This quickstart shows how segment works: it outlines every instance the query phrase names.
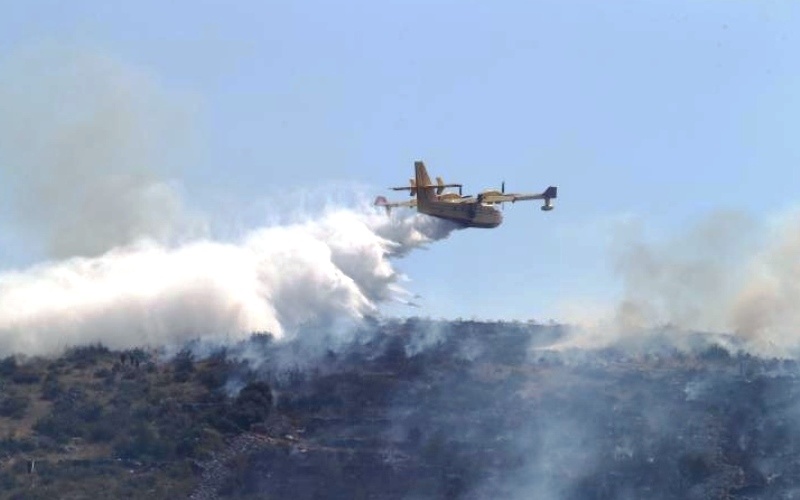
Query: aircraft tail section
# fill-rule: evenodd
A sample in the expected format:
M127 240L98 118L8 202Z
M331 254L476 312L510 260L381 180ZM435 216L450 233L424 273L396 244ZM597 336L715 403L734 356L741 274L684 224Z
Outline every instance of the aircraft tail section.
M544 204L540 209L544 211L548 211L553 210L552 199L557 198L557 187L553 186L549 186L541 195L544 200L545 200Z
M436 189L432 184L426 168L422 161L415 161L415 183L417 187L417 203L419 211L424 212L424 209L428 207L430 202L434 199L434 190Z

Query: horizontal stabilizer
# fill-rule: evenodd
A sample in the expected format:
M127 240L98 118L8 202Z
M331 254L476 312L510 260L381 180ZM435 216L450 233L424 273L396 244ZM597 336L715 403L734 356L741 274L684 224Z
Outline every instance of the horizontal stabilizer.
M387 214L390 214L392 208L398 207L411 208L416 207L417 203L415 199L410 200L402 202L391 202L387 200L384 196L377 196L373 204L375 206L385 207Z

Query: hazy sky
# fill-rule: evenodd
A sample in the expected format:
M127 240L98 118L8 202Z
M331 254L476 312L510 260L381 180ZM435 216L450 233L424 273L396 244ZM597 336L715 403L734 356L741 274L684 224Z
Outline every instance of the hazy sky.
M97 1L8 2L0 19L0 65L44 46L100 54L142 76L185 112L189 137L169 159L187 204L213 215L218 227L263 217L278 192L321 193L355 184L368 194L390 195L384 188L407 182L414 159L425 159L431 174L464 183L468 192L506 184L511 191L539 191L551 184L560 186L556 210L545 214L530 202L506 207L504 224L495 230L466 230L398 262L423 308L409 311L435 317L550 318L564 305L604 301L620 292L608 251L620 233L632 225L654 238L675 236L716 210L742 210L763 221L794 207L800 197L800 4L793 1L745 0L583 1L408 1L101 2ZM9 214L0 217L0 269L24 266L36 261L36 246L12 228Z

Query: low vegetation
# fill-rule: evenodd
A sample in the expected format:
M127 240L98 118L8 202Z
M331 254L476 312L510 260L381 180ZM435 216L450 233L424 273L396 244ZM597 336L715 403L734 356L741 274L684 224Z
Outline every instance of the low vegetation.
M685 338L692 348L679 349L658 341L635 351L619 347L589 351L547 350L563 334L559 327L522 323L439 322L412 319L381 324L348 339L275 342L264 334L214 352L194 346L169 357L147 350L114 351L100 345L74 347L56 359L8 357L0 359L0 498L30 499L161 498L425 499L430 498L548 498L577 499L634 498L683 499L728 498L791 498L800 472L800 366L794 360L758 358L735 350L734 339Z
M247 383L238 395L228 395L223 386L231 373L245 380L253 377L242 365L227 361L224 356L214 356L196 362L188 351L163 362L146 350L112 351L100 344L71 349L58 359L22 359L11 356L0 360L0 490L3 498L90 498L102 491L106 498L178 498L188 496L198 480L194 466L225 446L225 441L267 418L272 407L270 387L266 382Z

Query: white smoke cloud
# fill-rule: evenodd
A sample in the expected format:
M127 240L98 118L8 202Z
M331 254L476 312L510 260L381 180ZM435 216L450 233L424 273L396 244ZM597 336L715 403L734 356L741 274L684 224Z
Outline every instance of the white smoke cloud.
M185 159L191 130L189 99L169 94L160 88L152 77L101 54L78 49L43 46L18 52L0 61L0 182L17 231L41 245L47 255L56 258L97 255L111 248L145 238L166 242L179 235L203 231L202 221L190 215L173 185L165 180L178 171L178 157Z
M48 354L67 346L99 341L116 348L150 344L160 345L203 336L236 338L260 330L282 335L304 325L323 324L342 318L357 319L376 312L378 302L403 299L405 292L397 283L399 276L389 259L432 241L431 230L438 237L444 237L456 227L447 222L419 215L389 218L379 213L338 209L306 222L256 229L234 244L202 240L172 249L152 242L115 249L95 258L78 257L0 275L0 353Z

